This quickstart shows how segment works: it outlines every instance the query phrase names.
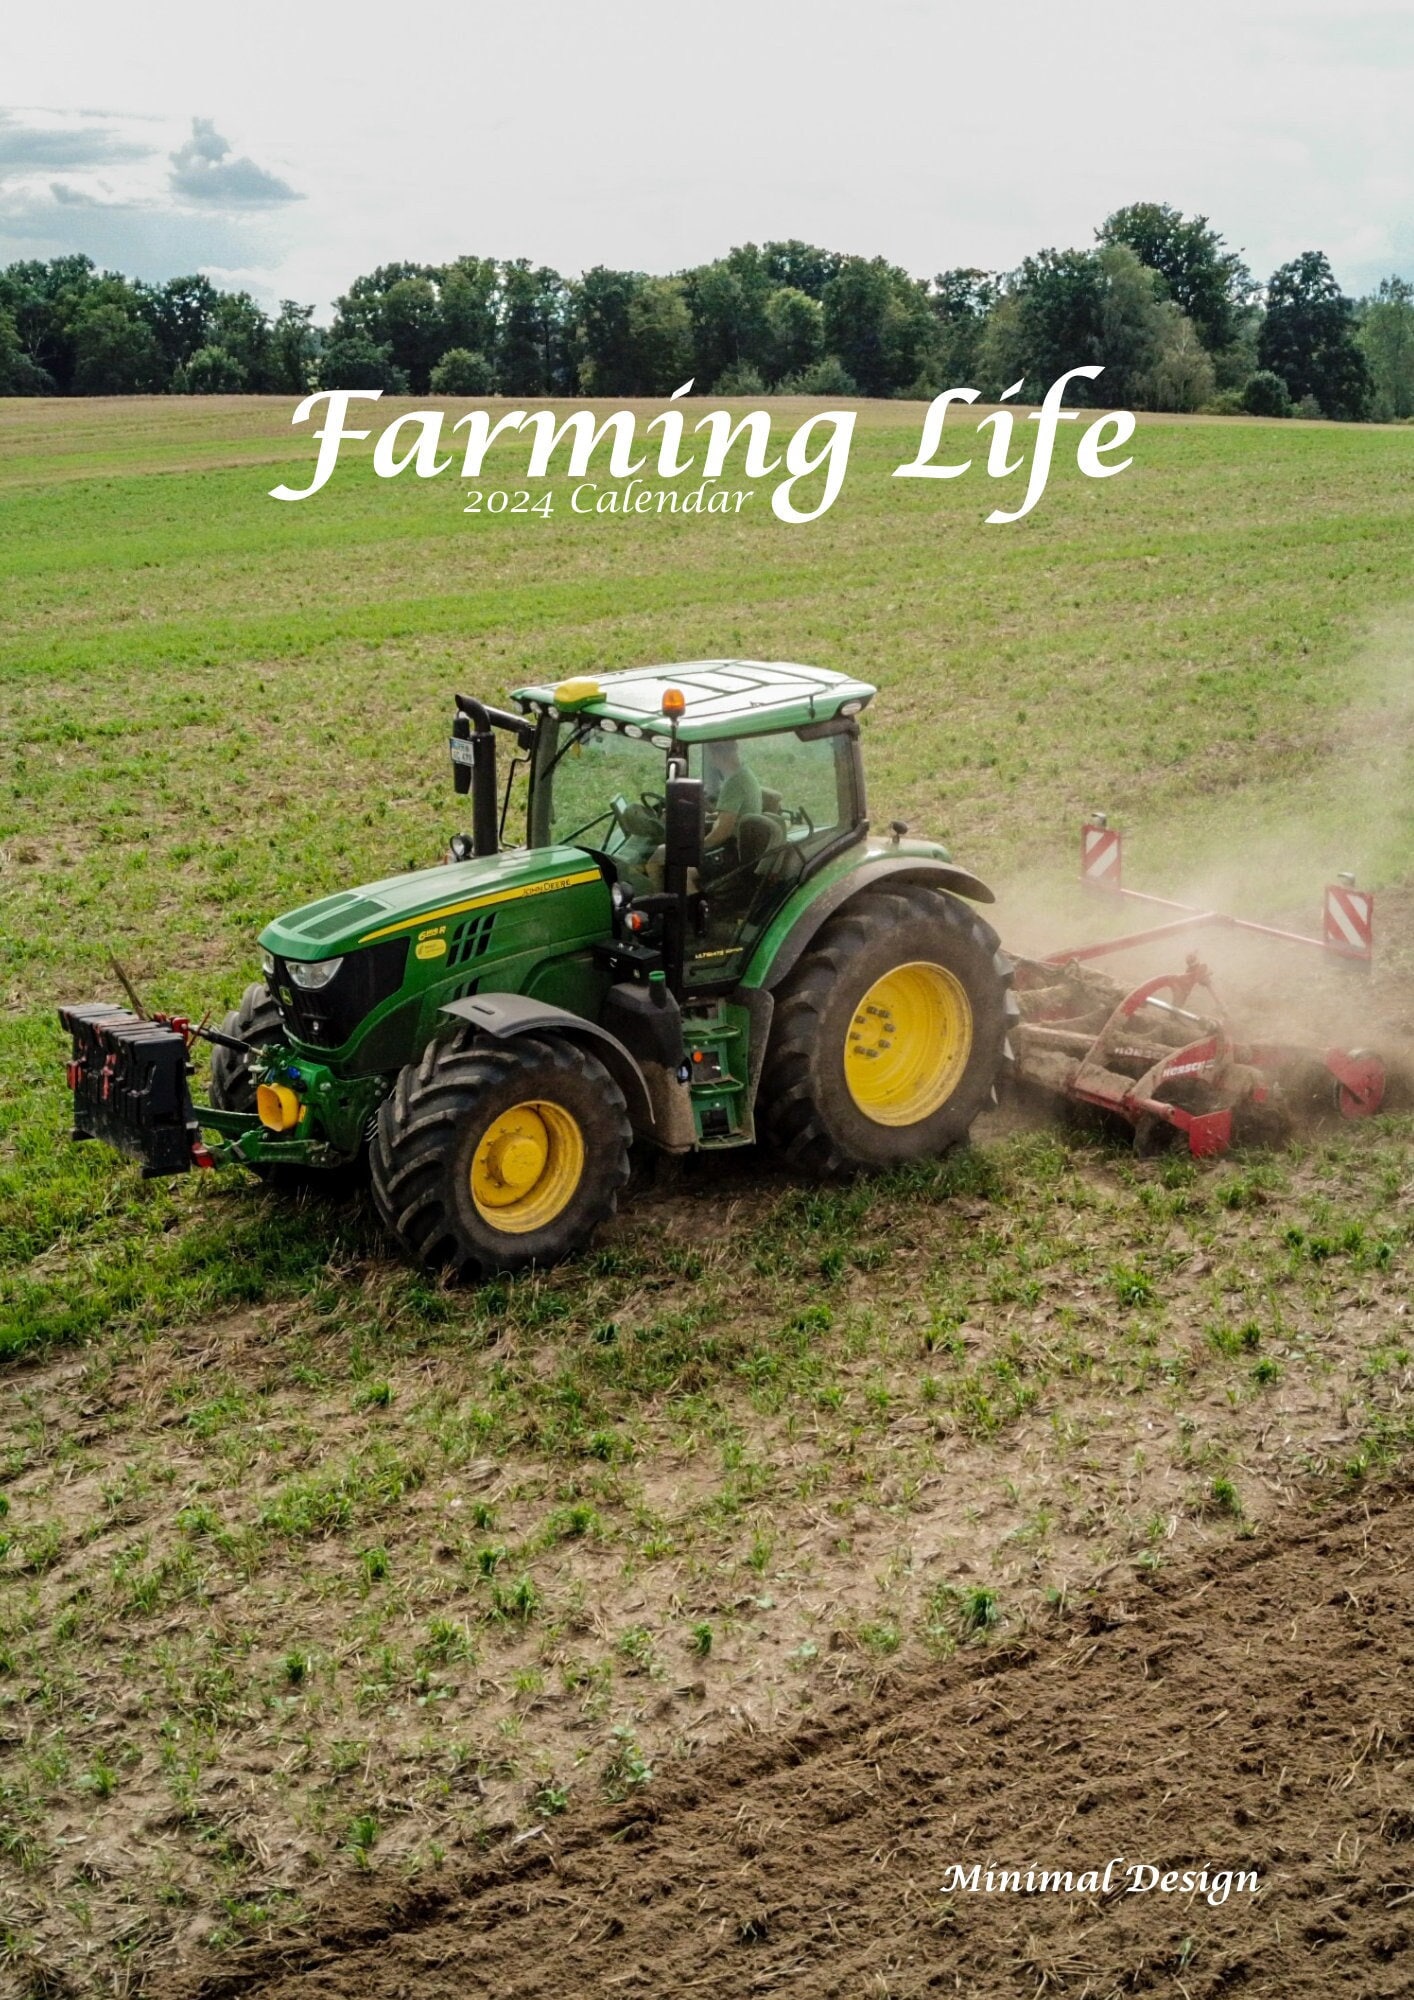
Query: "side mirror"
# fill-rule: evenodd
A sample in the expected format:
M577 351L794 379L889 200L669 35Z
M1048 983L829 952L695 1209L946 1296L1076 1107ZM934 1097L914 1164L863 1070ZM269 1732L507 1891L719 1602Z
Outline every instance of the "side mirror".
M455 793L463 796L471 792L473 756L470 724L464 715L458 714L453 721L449 746L452 763L452 771Z
M689 872L702 866L705 836L705 788L702 779L675 777L667 780L664 826L664 890L672 896L685 896L689 891Z

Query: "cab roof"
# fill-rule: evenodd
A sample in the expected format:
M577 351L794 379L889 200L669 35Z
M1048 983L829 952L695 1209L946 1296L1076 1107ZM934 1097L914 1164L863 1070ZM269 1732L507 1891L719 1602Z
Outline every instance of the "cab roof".
M554 685L529 686L514 691L512 698L524 709L568 716L583 715L636 729L667 742L672 726L662 710L667 691L679 690L686 701L676 731L680 741L703 740L797 727L863 709L877 691L872 685L833 671L792 662L728 659L652 665L604 676L583 675Z

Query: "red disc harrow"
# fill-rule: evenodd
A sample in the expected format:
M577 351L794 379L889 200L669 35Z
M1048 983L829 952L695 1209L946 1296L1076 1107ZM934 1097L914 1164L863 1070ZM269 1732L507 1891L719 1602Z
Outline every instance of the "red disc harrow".
M1373 896L1344 875L1326 890L1322 937L1313 937L1128 889L1122 884L1122 836L1097 814L1081 831L1081 878L1090 888L1181 913L1159 926L1017 963L1015 983L1022 1014L1011 1036L1017 1080L1121 1117L1133 1127L1140 1151L1176 1139L1199 1159L1224 1153L1236 1140L1278 1143L1302 1120L1325 1113L1351 1118L1371 1116L1383 1103L1386 1071L1368 1051L1239 1038L1216 998L1207 966L1190 954L1182 972L1154 976L1128 990L1092 968L1095 959L1200 928L1236 929L1320 951L1335 959L1369 969L1373 943Z

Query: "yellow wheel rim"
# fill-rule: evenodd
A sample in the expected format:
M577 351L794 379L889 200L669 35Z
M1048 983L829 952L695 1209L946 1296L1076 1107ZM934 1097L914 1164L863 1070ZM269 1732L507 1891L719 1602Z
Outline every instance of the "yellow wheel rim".
M972 1011L965 989L954 975L941 965L920 961L897 966L873 984L861 999L847 1029L844 1066L847 1085L855 1105L872 1122L893 1127L914 1125L937 1111L954 1092L966 1067L972 1047Z
M470 1192L479 1215L496 1230L524 1235L548 1225L564 1211L581 1183L586 1157L585 1141L577 1120L561 1106L545 1100L525 1101L496 1116L477 1145L470 1169Z

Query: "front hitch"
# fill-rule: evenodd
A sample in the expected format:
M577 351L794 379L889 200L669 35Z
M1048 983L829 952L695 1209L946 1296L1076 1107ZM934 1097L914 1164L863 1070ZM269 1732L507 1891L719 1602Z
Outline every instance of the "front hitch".
M370 1119L387 1084L377 1077L342 1079L325 1065L296 1058L284 1048L259 1049L179 1016L138 1014L104 1002L61 1006L58 1018L73 1040L66 1078L73 1095L73 1139L99 1139L139 1165L145 1178L164 1177L227 1164L337 1167L358 1154ZM191 1093L191 1045L197 1037L249 1052L258 1089L286 1108L283 1122L260 1112L194 1104Z

